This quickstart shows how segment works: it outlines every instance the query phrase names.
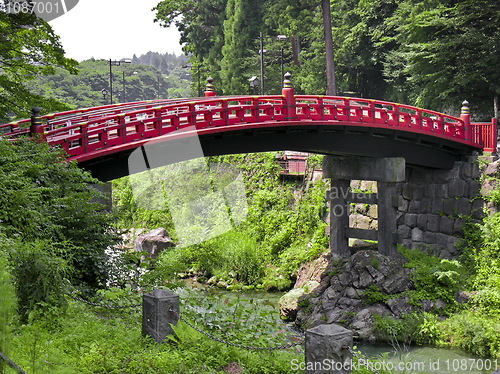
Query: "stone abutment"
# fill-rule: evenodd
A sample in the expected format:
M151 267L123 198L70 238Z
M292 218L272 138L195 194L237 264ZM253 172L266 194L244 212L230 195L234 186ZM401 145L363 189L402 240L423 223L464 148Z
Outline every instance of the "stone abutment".
M356 250L350 239L359 239L372 242L381 254L392 256L398 256L397 248L399 244L411 249L416 248L430 250L433 254L445 258L453 258L456 254L456 248L463 225L469 221L479 221L483 214L484 200L480 197L481 185L481 174L477 156L470 156L461 161L456 161L452 170L433 169L406 165L403 158L374 159L357 157L326 156L323 166L326 178L331 178L331 190L326 193L330 211L330 247L332 252L344 258L351 256Z

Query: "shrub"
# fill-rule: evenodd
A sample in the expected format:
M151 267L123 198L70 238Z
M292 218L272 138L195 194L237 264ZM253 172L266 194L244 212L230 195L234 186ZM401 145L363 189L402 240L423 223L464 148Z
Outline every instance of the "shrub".
M400 319L392 317L385 317L377 315L374 316L375 323L374 326L374 331L379 340L388 342L397 347L400 343L402 343L410 345L416 338L421 324L423 320L423 316L419 314L404 314Z
M474 312L468 311L453 316L443 322L441 328L446 339L454 345L471 352L482 357L488 357L500 358L500 323L497 318L493 318Z
M105 211L102 205L95 200L102 195L91 185L98 182L74 163L63 162L64 156L61 150L50 148L46 143L19 138L15 143L0 139L0 223L0 227L6 236L22 238L25 242L39 240L60 243L59 247L72 246L71 257L69 251L61 253L75 270L72 274L74 283L83 283L95 288L105 283L107 274L105 249L116 242L113 228L114 216Z
M447 303L449 307L456 305L455 296L464 282L465 284L466 275L465 271L459 261L438 258L418 249L411 250L400 246L399 250L408 261L404 266L413 269L411 277L416 289L408 292L413 302L418 304L421 300L436 300L440 298Z
M39 240L32 242L25 243L19 240L3 241L3 250L9 253L10 261L18 302L18 312L22 322L27 322L31 312L51 313L59 313L59 309L66 305L65 295L68 291L68 282L66 278L70 275L70 268L67 261L62 257L67 257L67 248L62 247L61 245Z
M11 331L15 314L16 301L15 292L8 265L6 253L0 249L0 352L8 354L10 338L11 338ZM3 374L5 369L4 362L1 358L0 361L0 374Z

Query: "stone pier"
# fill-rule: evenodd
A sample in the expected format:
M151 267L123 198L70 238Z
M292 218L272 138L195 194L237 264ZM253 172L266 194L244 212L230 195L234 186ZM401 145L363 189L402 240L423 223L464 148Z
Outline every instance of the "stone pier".
M397 183L405 180L405 158L372 158L348 156L325 156L323 165L323 169L326 177L331 179L331 189L327 194L330 210L330 247L332 251L342 257L350 257L352 251L349 247L349 238L354 238L377 241L379 252L386 255L397 255L397 245L401 240L398 234L396 221L398 204ZM367 204L376 204L378 212L378 230L362 229L351 227L349 223L352 203ZM369 180L378 182L377 193L364 193L353 191L351 187L351 180Z
M326 193L330 209L330 247L333 253L345 258L351 256L355 251L349 247L349 238L377 241L379 253L386 255L397 255L397 245L401 244L411 249L416 248L431 250L435 255L445 258L452 258L457 254L456 245L459 240L461 229L468 220L476 221L482 218L484 202L479 196L481 187L479 163L476 156L470 156L454 163L453 169L435 169L406 165L403 158L374 158L331 156L325 156L323 168L326 177L331 179L331 190ZM366 209L367 214L372 216L366 221L373 222L371 229L354 227L353 211L356 206L375 206L375 209ZM376 181L375 192L365 193L352 187L363 185L360 181Z

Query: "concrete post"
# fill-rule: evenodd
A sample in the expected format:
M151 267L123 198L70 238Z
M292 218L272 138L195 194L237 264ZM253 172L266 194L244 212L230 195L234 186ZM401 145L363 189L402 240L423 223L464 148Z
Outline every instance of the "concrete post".
M163 342L168 335L173 335L174 332L171 326L172 325L176 326L179 318L179 296L169 290L159 289L143 295L143 307L142 332L143 336L149 335L158 343Z
M353 332L338 325L332 324L324 324L305 331L305 342L306 374L344 374L351 373L352 361L352 356L346 347L352 348L353 344Z
M346 234L346 230L349 226L350 204L347 202L346 197L350 189L350 180L332 180L331 185L330 197L329 201L330 207L330 247L331 251L341 257L345 258L350 257L351 253L348 244L348 237Z

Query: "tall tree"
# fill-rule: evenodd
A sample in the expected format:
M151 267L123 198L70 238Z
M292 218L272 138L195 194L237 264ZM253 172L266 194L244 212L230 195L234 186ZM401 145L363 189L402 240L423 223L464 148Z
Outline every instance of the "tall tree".
M259 0L229 0L226 9L226 19L224 23L224 30L225 42L222 50L223 56L221 63L222 72L221 73L224 92L228 94L247 94L249 89L248 86L248 71L252 64L252 56L256 55L253 49L258 38L258 20L261 19L260 13Z
M219 64L222 58L222 47L224 43L224 27L225 11L228 0L161 0L154 9L156 13L155 21L166 27L175 25L181 34L181 41L184 45L183 50L189 56L193 56L192 64L200 65L218 80Z
M46 75L54 73L54 67L59 66L75 74L77 61L65 58L63 49L60 43L59 38L48 23L38 18L33 14L20 12L16 14L12 12L12 8L5 8L6 2L1 2L0 7L0 121L7 121L14 116L23 117L28 116L32 107L37 106L44 108L48 111L65 109L67 107L60 103L31 93L28 85L29 81L40 75Z
M322 7L323 19L325 41L326 61L327 92L328 95L337 95L337 88L335 70L334 54L333 45L332 25L331 18L331 7L330 0L322 0L321 7Z
M479 0L431 0L427 1L407 0L401 4L393 17L386 22L398 32L392 38L397 44L396 48L387 54L385 71L389 80L400 92L418 105L438 109L457 108L465 98L474 106L489 116L492 112L494 98L500 95L500 70L498 69L500 40L500 5L499 1Z

